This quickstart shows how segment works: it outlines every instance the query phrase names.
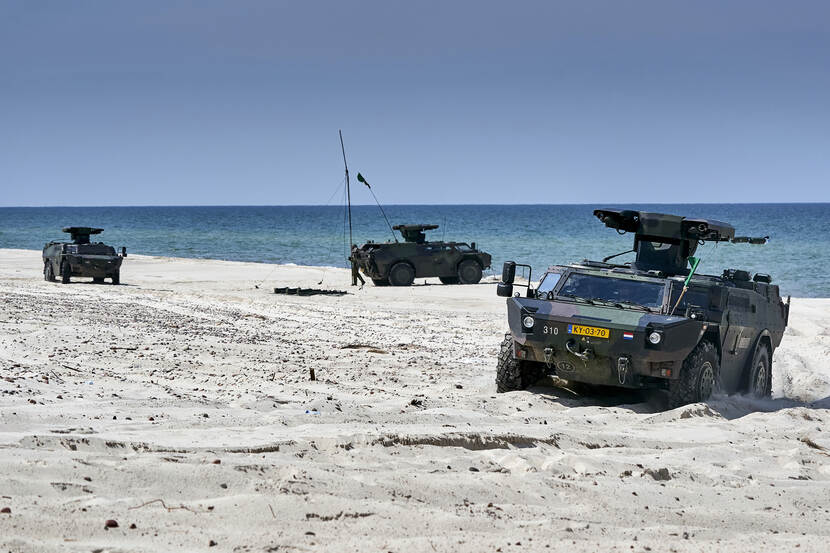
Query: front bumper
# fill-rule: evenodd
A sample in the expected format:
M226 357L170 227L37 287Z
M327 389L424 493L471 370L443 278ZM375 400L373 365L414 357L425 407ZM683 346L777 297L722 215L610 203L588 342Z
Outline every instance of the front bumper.
M119 271L123 258L116 256L104 258L91 258L80 256L71 256L66 261L70 266L72 276L99 278L106 278L112 276L115 272Z
M550 373L565 379L592 384L636 388L662 386L668 380L678 378L682 363L699 341L707 327L707 323L681 317L672 317L632 310L579 305L561 302L510 297L508 304L510 327L514 340L514 358L545 364ZM571 330L577 325L596 327L609 330L607 339L576 334ZM649 342L646 337L655 330L662 334L662 340L656 345ZM534 324L530 329L521 322L528 315L533 316Z

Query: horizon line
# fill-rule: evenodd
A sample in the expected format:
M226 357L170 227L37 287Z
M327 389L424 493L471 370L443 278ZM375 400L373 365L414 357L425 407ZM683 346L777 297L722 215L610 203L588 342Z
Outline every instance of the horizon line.
M443 203L395 203L383 204L388 207L399 207L403 206L418 207L432 206L439 207L478 207L513 206L517 207L538 206L598 206L602 205L615 206L656 205L723 205L727 206L742 205L823 205L830 204L830 201L791 201L787 202L610 202L600 203L596 202L582 203ZM172 208L197 207L204 208L227 207L346 207L339 204L140 204L132 205L115 204L111 205L10 205L6 206L0 205L0 209L74 208ZM352 207L376 207L376 204L352 204Z

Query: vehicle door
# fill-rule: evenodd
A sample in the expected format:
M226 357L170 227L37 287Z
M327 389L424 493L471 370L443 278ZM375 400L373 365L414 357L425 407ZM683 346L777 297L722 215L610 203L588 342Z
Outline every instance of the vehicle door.
M731 288L728 293L725 316L726 330L723 337L721 367L721 381L724 388L729 394L738 390L742 384L741 378L749 356L753 354L752 347L759 332L754 323L757 302L753 296L758 296L753 291L737 288Z

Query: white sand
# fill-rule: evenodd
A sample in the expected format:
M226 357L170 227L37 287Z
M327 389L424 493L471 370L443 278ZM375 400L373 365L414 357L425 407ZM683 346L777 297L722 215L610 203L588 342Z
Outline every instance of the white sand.
M826 551L830 531L830 299L794 299L790 326L774 360L774 400L762 402L731 396L662 413L660 400L633 393L581 399L562 389L541 386L528 393L494 394L494 358L506 327L504 303L491 285L350 289L347 270L278 266L260 290L253 285L273 271L270 265L130 256L122 269L123 286L43 282L39 252L0 249L0 510L1 551L206 551L267 551L628 551ZM314 285L322 278L324 286L350 291L343 297L288 297L271 294L273 286ZM107 519L118 520L118 528L104 529Z

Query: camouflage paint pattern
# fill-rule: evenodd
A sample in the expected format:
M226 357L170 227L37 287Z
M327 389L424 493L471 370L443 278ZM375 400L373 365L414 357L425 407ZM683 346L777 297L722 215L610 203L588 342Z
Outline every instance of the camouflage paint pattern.
M491 255L470 244L459 242L426 241L423 231L435 229L438 225L396 225L394 229L400 231L405 240L401 242L391 242L381 243L369 242L361 246L355 253L355 258L362 273L373 279L376 283L388 281L390 270L398 263L405 263L413 269L415 278L439 277L451 283L459 278L459 271L463 262L469 260L476 263L481 271L491 267Z

